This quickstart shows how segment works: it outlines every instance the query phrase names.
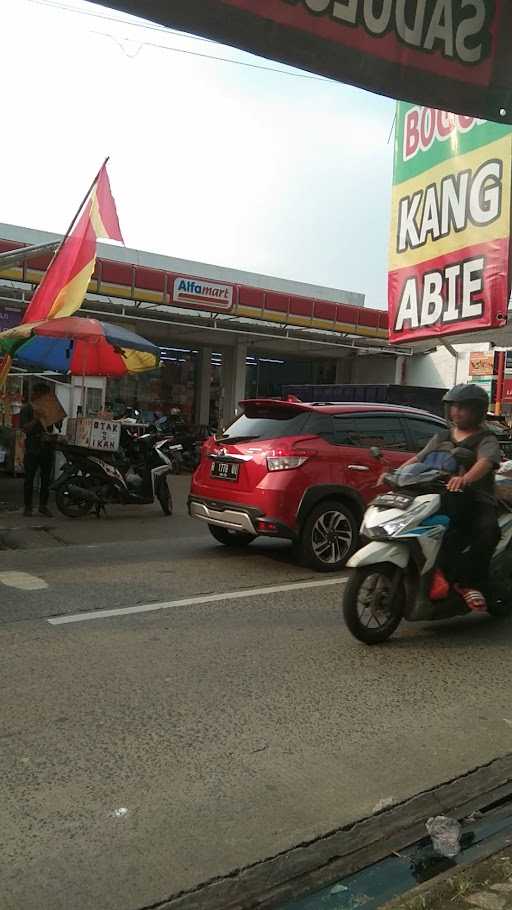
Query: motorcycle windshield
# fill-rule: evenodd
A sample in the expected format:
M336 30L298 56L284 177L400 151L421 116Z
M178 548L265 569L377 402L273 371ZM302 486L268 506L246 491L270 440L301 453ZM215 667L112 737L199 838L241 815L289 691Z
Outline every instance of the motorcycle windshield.
M444 480L448 475L444 472L436 469L428 468L422 465L412 465L407 468L397 472L390 478L392 482L393 486L400 488L424 486L430 486L435 483L439 483ZM420 468L411 472L410 468Z

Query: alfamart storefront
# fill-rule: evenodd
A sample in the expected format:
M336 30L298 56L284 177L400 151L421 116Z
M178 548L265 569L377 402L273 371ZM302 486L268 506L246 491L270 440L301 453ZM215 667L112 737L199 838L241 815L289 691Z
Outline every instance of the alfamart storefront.
M148 415L169 413L177 407L190 423L194 423L197 400L197 391L200 368L200 351L187 348L166 347L161 349L161 366L158 371L106 382L106 394L107 410L111 408L117 413L121 411L124 405L140 409ZM333 360L322 361L286 359L276 357L251 355L246 357L246 379L243 397L275 397L280 395L283 386L296 383L334 383L336 375L336 366ZM212 426L218 425L223 402L223 360L221 351L211 351L210 397L208 423Z
M96 268L81 312L125 325L160 345L162 364L158 371L116 380L90 382L88 397L91 409L108 405L118 412L124 406L136 407L150 415L166 413L178 407L192 424L213 425L230 420L243 397L279 395L284 384L395 381L409 351L390 348L387 343L387 312L365 308L363 294L313 286L99 243ZM59 236L10 225L0 225L0 253L28 248L19 261L7 262L0 273L0 312L3 328L19 320L25 301L43 276L52 254L44 245L58 243ZM34 256L29 247L44 246Z

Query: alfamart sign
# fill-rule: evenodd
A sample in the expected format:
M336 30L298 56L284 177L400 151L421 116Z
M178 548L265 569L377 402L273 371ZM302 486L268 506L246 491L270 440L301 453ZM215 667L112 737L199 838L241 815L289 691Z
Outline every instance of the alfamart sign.
M179 276L175 279L173 289L173 301L186 307L199 307L214 311L230 311L233 304L233 286L192 278Z
M505 325L507 318L509 288L512 146L512 128L466 116L458 116L442 111L400 103L398 108L395 152L388 292L391 340L398 343Z

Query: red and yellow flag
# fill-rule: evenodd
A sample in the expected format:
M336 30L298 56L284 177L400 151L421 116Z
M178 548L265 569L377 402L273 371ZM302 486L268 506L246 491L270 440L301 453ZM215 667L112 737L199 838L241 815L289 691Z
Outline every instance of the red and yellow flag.
M77 219L54 257L24 314L22 323L30 323L73 314L82 304L95 266L97 238L106 238L123 242L115 204L112 194L105 162L98 174L85 203L77 215ZM7 355L0 359L0 391L5 383L12 364L12 355Z
M82 304L95 266L96 256L96 240L101 237L123 242L116 209L105 164L100 171L89 196L76 223L54 257L24 314L23 322L36 322L48 319L72 315Z

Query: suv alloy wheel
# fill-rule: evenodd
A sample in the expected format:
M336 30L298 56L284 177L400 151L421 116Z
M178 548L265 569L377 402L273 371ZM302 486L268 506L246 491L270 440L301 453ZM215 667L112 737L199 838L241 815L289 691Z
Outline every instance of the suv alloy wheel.
M342 501L334 499L327 499L315 506L306 518L301 531L298 547L301 561L318 571L329 572L342 569L356 548L358 541L358 528L356 520L351 510Z

